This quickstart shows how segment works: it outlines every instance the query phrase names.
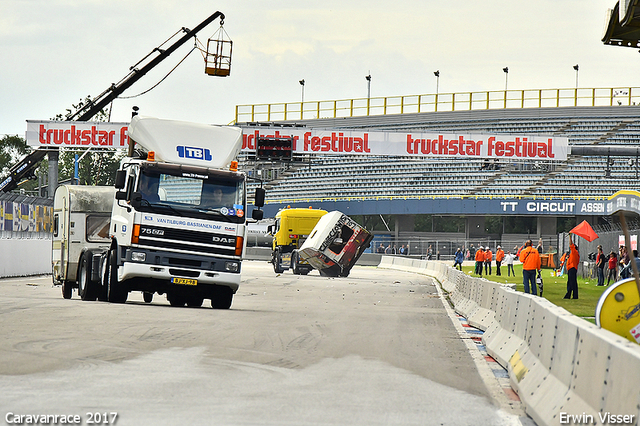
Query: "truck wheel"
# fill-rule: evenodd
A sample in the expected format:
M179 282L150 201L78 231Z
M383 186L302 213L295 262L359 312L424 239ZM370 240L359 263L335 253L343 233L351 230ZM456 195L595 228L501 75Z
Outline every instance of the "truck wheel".
M128 292L122 288L123 284L117 282L117 262L116 251L115 249L111 249L108 255L106 276L107 280L107 300L112 303L125 303L128 296Z
M298 262L298 255L297 251L293 251L291 255L291 268L294 275L300 275L301 273L300 268Z
M280 252L276 250L273 255L272 261L274 266L274 269L275 273L280 274L284 272L284 270L281 265L281 259Z
M182 293L175 291L170 291L172 292L167 292L167 299L169 302L171 306L178 307L182 307L186 304L187 300L187 299Z
M204 299L202 296L194 295L187 297L186 303L188 307L194 308L201 307L203 303Z
M72 291L73 287L71 282L67 281L63 281L62 286L62 294L64 299L71 299L72 295Z
M233 297L233 292L231 288L227 287L219 287L214 293L213 297L211 300L211 304L212 308L217 309L229 309L232 303Z
M154 293L148 292L143 292L143 299L145 303L151 303L153 299Z
M85 251L80 260L78 275L78 293L82 300L87 301L94 301L97 299L99 287L97 283L91 280L91 261L94 254L90 251Z

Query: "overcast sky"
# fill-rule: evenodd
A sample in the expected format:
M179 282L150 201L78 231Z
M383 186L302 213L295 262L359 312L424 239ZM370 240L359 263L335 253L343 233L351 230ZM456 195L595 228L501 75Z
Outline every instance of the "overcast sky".
M607 9L615 7L615 0L485 0L481 1L397 0L393 2L353 0L298 1L230 0L162 0L146 1L102 0L0 0L0 134L24 134L27 120L48 120L88 95L94 97L125 76L130 67L182 27L193 28L217 10L226 15L224 28L234 42L231 77L223 78L205 76L203 56L195 51L161 85L139 98L114 101L111 121L129 121L132 105L138 105L143 115L223 125L233 121L237 104L293 102L301 100L300 79L305 79L305 101L367 97L366 75L371 73L371 97L436 93L435 70L440 70L439 93L503 90L505 86L504 66L509 68L508 89L574 88L576 76L573 66L579 64L579 87L640 87L639 54L637 49L607 46L601 42ZM157 83L194 45L190 41L122 95L136 95ZM203 43L219 28L217 20L197 35Z

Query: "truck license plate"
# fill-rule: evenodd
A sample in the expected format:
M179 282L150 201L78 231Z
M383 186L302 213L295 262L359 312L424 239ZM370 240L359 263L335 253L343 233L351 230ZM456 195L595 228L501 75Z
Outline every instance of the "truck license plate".
M197 285L197 280L195 279L191 279L175 277L171 279L172 284L187 285Z

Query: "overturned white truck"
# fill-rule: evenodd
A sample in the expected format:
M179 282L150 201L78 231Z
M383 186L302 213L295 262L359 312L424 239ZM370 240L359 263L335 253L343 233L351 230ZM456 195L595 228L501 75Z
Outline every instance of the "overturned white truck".
M336 276L347 277L352 268L373 239L373 235L349 217L338 211L333 211L322 216L298 251L299 256L320 272L321 276L338 277Z
M63 298L70 298L75 287L83 300L102 300L124 304L130 291L142 291L146 302L151 302L154 294L165 294L172 306L201 306L205 298L210 300L213 308L228 309L239 286L246 231L246 176L238 171L235 159L241 147L241 129L234 127L223 127L135 116L129 127L129 143L135 143L135 154L124 158L116 175L115 188L88 186L60 186L56 192L54 202L54 228L52 263L54 285L62 285ZM261 207L264 202L264 191L258 188L255 195L255 205ZM262 210L256 209L252 215L255 220L262 220Z

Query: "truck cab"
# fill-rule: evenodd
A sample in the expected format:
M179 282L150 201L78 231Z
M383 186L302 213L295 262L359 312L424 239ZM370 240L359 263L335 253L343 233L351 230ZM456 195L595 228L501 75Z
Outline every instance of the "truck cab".
M124 158L117 173L108 229L109 243L107 249L84 247L90 254L85 273L79 268L80 277L87 277L88 293L102 300L124 303L130 291L142 291L145 302L150 302L154 294L165 294L171 305L198 307L208 298L213 308L228 309L240 284L241 263L245 247L246 221L246 176L238 171L234 160L241 147L241 132L239 128L213 126L135 116L129 128L129 139L136 144L132 155ZM261 204L265 194L256 192L256 204ZM262 211L253 211L253 218L260 220ZM96 187L84 187L88 191L97 191Z
M271 226L270 232L273 236L272 243L272 261L275 273L281 273L291 268L294 274L299 274L306 275L314 268L308 263L300 258L297 251L308 237L318 222L327 212L326 210L307 208L287 208L279 211L275 217L275 224Z

